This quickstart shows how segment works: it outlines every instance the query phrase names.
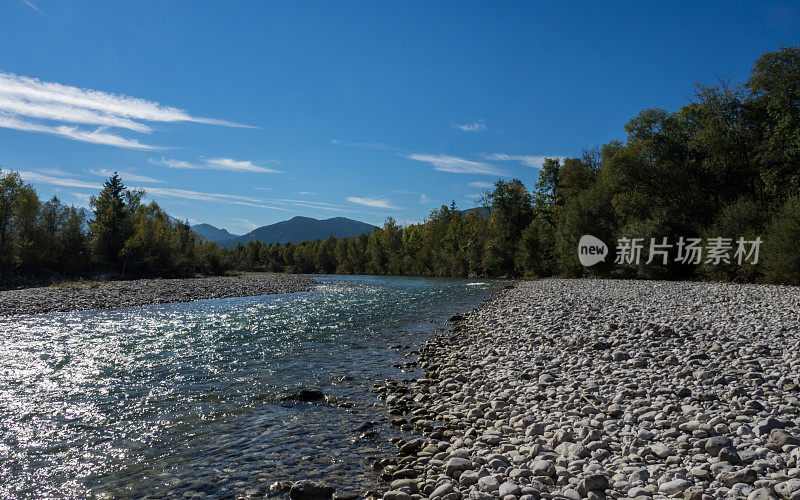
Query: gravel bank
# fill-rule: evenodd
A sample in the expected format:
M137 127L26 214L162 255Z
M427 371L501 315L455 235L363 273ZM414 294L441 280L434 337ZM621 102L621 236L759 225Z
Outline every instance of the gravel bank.
M800 499L800 288L769 286L633 281L548 280L521 283L456 322L454 329L421 347L419 358L426 378L404 382L389 381L373 389L385 400L397 426L418 434L398 442L398 459L378 462L373 467L389 482L383 498L397 500L413 498L530 500L538 498L767 498Z
M203 299L238 297L304 291L309 290L315 283L310 277L285 274L249 274L239 276L175 279L149 279L122 281L79 283L14 290L0 291L0 316L45 313L49 312L96 309L174 302L186 302Z

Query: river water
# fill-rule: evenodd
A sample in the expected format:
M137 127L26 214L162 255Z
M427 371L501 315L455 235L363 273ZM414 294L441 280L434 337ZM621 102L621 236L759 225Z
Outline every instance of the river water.
M503 286L503 282L383 277L320 277L317 289L310 292L102 310L0 318L0 498L84 497L264 497L273 481L321 478L341 491L359 493L379 486L380 480L369 468L373 459L395 454L387 412L370 389L376 381L416 377L416 368L401 365L414 359L405 355L436 332L450 315L474 308ZM281 394L302 388L316 388L346 405L325 402L301 403L280 400ZM377 436L361 438L355 428L365 421L376 421Z

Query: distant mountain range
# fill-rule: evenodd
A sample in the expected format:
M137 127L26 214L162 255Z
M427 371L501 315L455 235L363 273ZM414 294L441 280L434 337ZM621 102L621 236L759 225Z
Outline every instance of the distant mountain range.
M366 233L371 233L375 226L355 220L339 217L322 220L306 217L298 216L288 220L260 227L244 235L235 235L227 231L208 224L200 224L192 226L192 229L200 234L210 241L214 241L225 247L230 247L240 243L244 244L252 240L257 240L267 244L276 243L284 244L289 242L296 243L302 241L322 240L332 236L336 238L351 237Z

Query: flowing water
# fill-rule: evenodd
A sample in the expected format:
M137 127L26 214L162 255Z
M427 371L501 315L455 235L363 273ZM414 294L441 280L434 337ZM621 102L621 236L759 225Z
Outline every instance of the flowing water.
M371 460L395 454L389 439L396 434L387 421L388 413L369 389L378 381L415 377L414 368L404 367L408 352L442 326L450 314L472 309L502 286L502 282L374 277L324 277L312 292L91 311L0 318L0 498L81 497L264 497L272 481L320 478L342 490L358 493L379 486L379 479L370 470ZM315 388L347 405L326 402L300 403L280 400L281 394L304 387ZM356 427L366 421L377 421L375 437L360 437Z

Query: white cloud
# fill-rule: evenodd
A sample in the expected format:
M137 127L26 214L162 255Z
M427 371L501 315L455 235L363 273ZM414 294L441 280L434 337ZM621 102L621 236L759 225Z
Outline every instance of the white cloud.
M0 112L0 128L6 128L24 131L44 133L65 137L78 141L113 146L130 149L149 150L154 150L165 149L160 147L143 144L134 139L128 139L111 133L103 132L104 128L100 128L94 131L81 130L76 127L71 127L63 125L57 126L51 126L19 119L12 115L8 115Z
M465 132L479 132L487 130L487 126L484 120L477 120L479 121L465 123L461 124L455 123L452 126L457 129L461 130Z
M146 134L152 131L151 127L141 122L189 122L236 127L251 127L223 120L193 116L183 110L143 99L44 81L0 71L0 127L57 135L79 141L125 148L154 150L163 148L143 144L106 131L106 128L118 128ZM85 130L67 126L63 123L97 126L96 130ZM44 15L34 4L27 0L22 1ZM44 120L58 124L29 121L25 119Z
M307 191L301 191L296 194L303 196L306 195L313 195L318 193Z
M273 203L284 205L289 205L297 207L312 208L310 209L338 212L354 212L354 210L346 208L341 205L324 202L313 201L305 199L301 200L289 199L281 199L277 200L270 200Z
M120 171L116 171L117 174L126 182L130 181L133 182L157 183L161 183L164 181L146 176ZM111 177L115 172L107 169L101 169L99 170L90 170L89 173L104 177Z
M103 188L100 184L92 183L70 178L65 178L42 174L30 171L19 171L19 175L27 182L37 182L59 186L81 188L94 189L98 190Z
M393 206L389 200L370 197L365 198L359 197L352 196L345 198L350 202L356 204L370 207L375 208L398 209L399 207Z
M102 114L88 109L51 103L30 102L0 94L0 110L17 115L21 115L30 118L44 119L72 123L122 128L138 132L148 133L153 130L147 125L129 119L116 116Z
M221 193L209 193L177 188L158 187L128 186L132 189L143 189L150 196L159 196L199 201L215 202L256 207L282 211L293 212L293 210L269 205L269 201L251 197ZM101 185L70 178L52 176L30 171L19 171L20 176L27 182L42 183L59 186L82 188L97 190L103 189Z
M236 221L238 226L244 227L251 230L255 229L261 226L247 219L239 218L232 218L231 221Z
M326 207L334 207L338 208L340 205L323 202L319 202L307 200L282 199L279 201L283 202L295 204L300 204L317 206Z
M428 204L431 202L431 198L429 197L425 194L421 194L419 200L420 204Z
M149 164L164 166L169 168L184 169L200 169L207 168L202 165L198 164L194 164L186 161L181 160L167 159L163 157L160 160L152 158L147 159Z
M178 169L207 169L222 170L244 172L267 173L281 173L280 171L269 168L256 165L250 161L239 161L229 158L200 159L200 163L194 163L186 161L173 159L168 159L163 157L160 159L149 158L147 163ZM271 189L269 188L254 188L257 189ZM276 161L270 160L274 163Z
M60 104L98 111L107 115L157 122L190 122L238 127L250 127L223 120L192 116L183 110L166 106L148 100L76 87L52 82L43 82L35 78L24 77L9 73L0 72L0 95L17 97L32 102L51 103Z
M255 165L250 161L239 161L228 158L214 158L206 161L206 164L213 168L224 170L253 172L266 173L280 173L279 171Z
M54 19L48 15L44 12L30 0L22 0L22 2L46 18L52 21Z
M483 196L479 193L470 193L466 195L466 198L471 199L479 199Z
M468 186L476 188L485 189L491 188L494 184L487 182L478 181L474 182L469 182Z
M77 199L83 204L88 207L91 197L91 195L86 193L72 192L70 194Z
M406 157L410 159L429 163L437 170L450 173L473 174L501 175L501 172L495 167L487 163L468 160L461 158L445 155L411 154Z
M266 204L268 201L250 197L220 193L210 193L174 188L148 187L137 187L134 189L144 189L148 195L153 195L176 198L200 201L209 201L262 208L284 211L292 211L287 209Z
M499 161L516 161L525 166L536 168L541 168L543 163L546 158L550 158L562 160L566 157L555 155L511 155L503 153L495 153L497 154L487 155L487 159Z

